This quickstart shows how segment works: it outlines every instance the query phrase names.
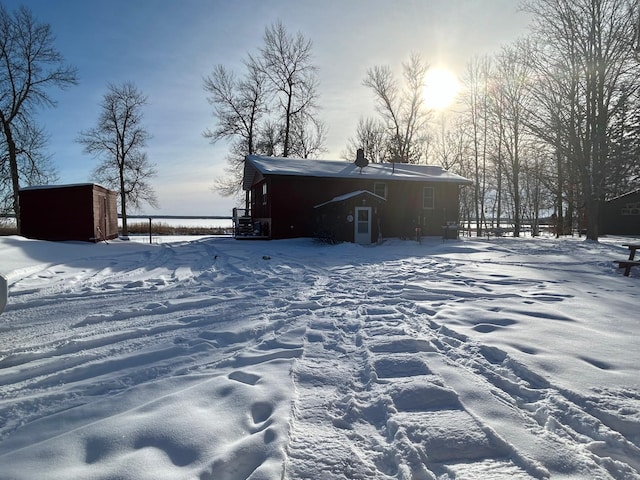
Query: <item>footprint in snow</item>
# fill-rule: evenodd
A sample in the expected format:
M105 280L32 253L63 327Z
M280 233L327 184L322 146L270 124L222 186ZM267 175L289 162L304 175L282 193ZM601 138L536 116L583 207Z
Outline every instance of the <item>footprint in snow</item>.
M235 381L249 385L254 385L258 383L261 377L258 375L240 370L230 372L232 373L228 374L228 378Z
M401 378L432 374L425 363L418 359L407 358L403 357L400 358L388 357L374 361L374 369L378 379L384 379Z

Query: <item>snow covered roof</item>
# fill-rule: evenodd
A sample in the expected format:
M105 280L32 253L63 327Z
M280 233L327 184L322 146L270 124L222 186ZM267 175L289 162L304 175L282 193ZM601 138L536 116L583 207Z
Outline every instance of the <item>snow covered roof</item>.
M319 208L332 203L338 203L358 196L363 194L371 196L379 200L387 202L385 198L375 194L366 190L358 190L338 196L337 196L328 201L318 205L314 206L314 208Z
M333 160L300 159L294 158L270 157L258 155L246 155L245 160L243 189L248 191L255 182L257 174L266 175L299 176L325 178L366 178L371 180L436 182L466 184L471 184L470 180L437 166L396 163L372 163L361 169L353 162Z
M91 186L96 186L104 189L109 190L108 188L96 183L86 182L87 183L64 184L52 185L54 184L40 185L36 185L21 187L20 189L21 191L32 190L57 189L60 188L69 188Z
M606 200L606 202L610 202L626 197L638 194L639 192L640 194L640 189L636 189Z

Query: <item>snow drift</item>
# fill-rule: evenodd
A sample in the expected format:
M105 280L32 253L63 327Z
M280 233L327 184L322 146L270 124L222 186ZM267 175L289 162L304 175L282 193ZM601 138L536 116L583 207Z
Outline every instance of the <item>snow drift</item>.
M640 271L624 278L611 261L627 256L620 237L594 243L576 239L482 239L410 241L388 240L379 246L323 245L306 239L268 242L210 238L153 245L116 241L106 244L53 243L0 237L0 271L9 283L9 302L0 318L0 479L197 479L201 480L278 479L520 479L567 478L640 479L640 395L637 305Z

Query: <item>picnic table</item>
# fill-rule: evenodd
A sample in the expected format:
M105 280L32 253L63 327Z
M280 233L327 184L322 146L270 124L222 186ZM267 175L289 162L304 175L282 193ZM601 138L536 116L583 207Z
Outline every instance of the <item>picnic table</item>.
M614 261L617 263L619 268L625 268L624 276L630 276L630 271L633 266L640 266L640 261L635 260L635 256L636 250L640 249L640 244L622 244L629 249L629 255L628 260Z
M629 256L628 261L633 261L635 257L636 250L640 249L640 244L624 244L621 246L628 247L629 251Z

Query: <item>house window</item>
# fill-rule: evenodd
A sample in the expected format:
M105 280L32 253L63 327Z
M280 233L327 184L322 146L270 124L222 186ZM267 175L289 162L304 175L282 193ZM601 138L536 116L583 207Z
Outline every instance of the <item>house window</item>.
M374 194L384 198L386 199L387 197L387 187L386 183L379 182L375 182L377 183L374 183Z
M434 203L435 197L435 192L434 187L424 187L423 190L423 208L426 209L434 209L435 201Z
M266 205L267 203L267 184L266 182L262 184L262 205Z

